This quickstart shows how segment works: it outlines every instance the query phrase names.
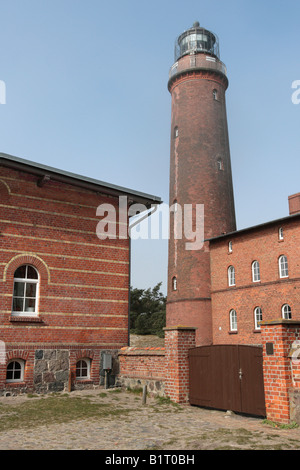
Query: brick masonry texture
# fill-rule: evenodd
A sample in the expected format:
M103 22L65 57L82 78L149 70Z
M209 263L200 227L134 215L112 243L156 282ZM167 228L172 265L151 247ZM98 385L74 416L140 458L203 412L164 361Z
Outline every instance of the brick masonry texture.
M299 399L300 383L299 378L300 368L299 353L300 321L284 321L265 322L262 326L262 342L264 350L264 358L263 362L264 376L264 384L267 418L273 421L283 423L289 423L291 420L300 423L299 414ZM267 343L272 344L272 353L268 353L266 347ZM296 346L297 355L293 356Z
M48 348L52 350L71 350L73 346L82 350L83 355L87 349L97 351L98 357L100 349L115 350L128 344L129 239L101 240L96 236L96 228L100 219L96 215L96 209L102 203L113 204L118 212L118 198L97 193L68 184L50 180L42 187L37 186L37 177L32 174L4 167L0 167L0 228L1 232L0 249L0 293L1 299L0 322L0 339L5 343L7 351L14 351L14 357L19 357L25 350L27 356L25 377L28 377L28 385L32 386L33 359L36 350ZM12 304L14 272L22 264L32 264L39 272L38 316L33 318L12 316ZM99 378L99 363L94 376Z
M188 74L179 74L172 82L170 86L172 101L170 167L170 205L176 200L183 210L185 204L193 204L195 212L195 204L204 204L204 238L209 238L235 229L235 217L226 112L225 93L227 82L224 78L213 71L192 71ZM173 219L171 218L169 250L168 285L167 326L184 325L198 327L197 336L197 344L210 344L212 340L210 296L210 259L208 243L205 243L202 249L187 251L185 247L186 238L174 240L173 231ZM172 279L175 275L177 279L177 291L172 290ZM179 69L182 61L186 62L190 58L184 57L179 60ZM217 101L213 96L213 90L217 91ZM192 227L195 231L195 215ZM178 135L174 132L178 128Z
M118 382L122 387L133 389L140 388L146 385L149 393L153 395L164 395L165 391L166 364L165 353L165 348L136 348L131 347L127 348L122 348L119 353L120 374L118 378Z
M300 302L300 275L299 252L300 240L299 215L274 223L270 223L252 230L243 231L212 241L210 245L211 263L212 303L213 344L261 344L261 328L255 329L254 311L257 306L262 309L262 321L268 321L282 318L282 305L287 304L291 306L292 320L300 320L299 306ZM288 262L288 277L280 279L278 259L282 255L286 255ZM229 312L232 308L237 312L237 332L230 332ZM258 261L260 268L260 282L252 282L252 261ZM235 286L229 287L227 271L229 266L235 266ZM283 240L279 240L279 228L283 228ZM229 241L232 242L232 253L228 248Z

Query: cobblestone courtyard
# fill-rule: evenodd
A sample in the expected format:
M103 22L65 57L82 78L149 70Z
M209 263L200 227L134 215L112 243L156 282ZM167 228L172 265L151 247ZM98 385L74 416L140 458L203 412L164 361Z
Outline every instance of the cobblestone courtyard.
M104 406L106 411L105 416L82 417L60 422L58 414L48 423L41 423L39 419L29 428L24 424L18 425L18 407L29 403L37 405L40 400L47 400L47 397L0 397L1 421L12 415L15 421L13 427L0 431L0 450L111 450L115 451L126 450L229 450L233 449L300 450L300 428L286 429L272 427L259 418L247 417L222 411L211 410L188 406L180 406L148 397L146 404L142 404L142 397L130 392L121 391L117 389L108 390L98 389L61 395L58 400L71 400L75 398L94 406Z

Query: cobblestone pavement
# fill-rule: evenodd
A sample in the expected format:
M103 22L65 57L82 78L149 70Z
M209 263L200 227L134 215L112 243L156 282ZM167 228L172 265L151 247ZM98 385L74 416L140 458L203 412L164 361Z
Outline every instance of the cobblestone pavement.
M107 403L113 403L119 407L130 408L130 411L122 416L111 416L103 418L83 419L61 424L39 425L30 429L19 429L9 430L0 433L0 450L133 450L158 450L245 449L289 449L300 450L300 428L288 429L274 428L264 423L262 419L237 415L222 411L204 409L187 405L178 407L171 404L158 405L156 400L148 398L146 404L142 404L142 399L131 393L125 392L115 394L108 392L105 399ZM99 390L80 392L71 392L77 396L87 397L91 400L100 401ZM17 397L0 398L0 403L15 404Z

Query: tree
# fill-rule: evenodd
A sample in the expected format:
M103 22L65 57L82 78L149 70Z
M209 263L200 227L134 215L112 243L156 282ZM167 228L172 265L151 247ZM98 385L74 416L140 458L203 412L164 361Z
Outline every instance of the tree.
M165 325L166 311L166 298L160 290L162 283L158 283L153 289L149 288L145 290L145 289L130 288L131 297L130 306L130 329L132 333L141 334L154 334L163 337L164 333L163 329Z

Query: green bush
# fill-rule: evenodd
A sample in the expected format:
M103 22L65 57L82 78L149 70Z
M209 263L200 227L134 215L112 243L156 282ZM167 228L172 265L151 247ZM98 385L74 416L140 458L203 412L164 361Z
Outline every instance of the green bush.
M160 337L164 337L164 333L163 329L166 323L166 297L160 292L161 282L152 289L135 289L131 288L130 317L130 328L131 332L141 335L145 335L149 334L156 335Z

